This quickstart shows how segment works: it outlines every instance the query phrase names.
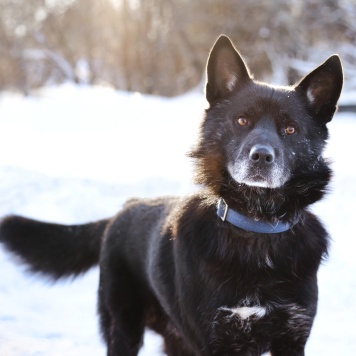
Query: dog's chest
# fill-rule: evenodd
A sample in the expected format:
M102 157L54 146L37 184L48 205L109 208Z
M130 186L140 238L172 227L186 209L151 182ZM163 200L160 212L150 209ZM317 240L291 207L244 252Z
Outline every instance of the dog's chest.
M295 304L273 305L263 305L247 303L245 301L234 307L219 307L215 312L211 328L211 343L212 349L219 353L223 352L227 354L237 353L241 353L261 355L269 351L271 346L272 340L282 334L292 334L294 338L305 338L309 333L313 320L313 315L309 315L308 311L301 307Z
M217 309L213 319L211 341L215 350L219 352L223 352L227 353L232 352L252 351L252 350L257 342L260 349L262 347L264 351L268 351L269 347L268 337L263 336L263 340L255 334L260 334L259 330L261 329L262 324L264 324L267 318L267 308L259 305L251 305L247 306L242 304L231 308L223 306Z

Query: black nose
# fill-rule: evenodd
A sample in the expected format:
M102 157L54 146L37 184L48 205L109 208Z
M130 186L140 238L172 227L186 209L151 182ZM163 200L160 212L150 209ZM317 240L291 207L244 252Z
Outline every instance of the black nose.
M273 147L268 144L257 144L251 148L249 156L250 161L254 163L258 163L263 164L267 163L268 164L273 163L275 158L275 152L273 148Z

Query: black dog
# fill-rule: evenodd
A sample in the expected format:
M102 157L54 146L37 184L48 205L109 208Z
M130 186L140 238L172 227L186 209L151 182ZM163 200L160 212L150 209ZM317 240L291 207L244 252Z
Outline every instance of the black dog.
M210 105L201 124L199 140L190 155L196 160L196 181L203 186L200 192L186 198L131 199L116 217L87 225L67 226L39 222L16 216L7 217L1 222L0 241L30 266L33 271L48 274L55 279L81 273L100 262L99 311L102 331L110 356L138 355L146 325L164 336L167 355L261 355L268 352L274 356L304 355L304 348L312 326L317 307L317 273L320 262L327 254L328 234L316 217L307 210L308 206L322 198L331 175L327 162L321 156L328 135L326 124L332 119L343 83L342 67L338 56L332 56L293 87L273 87L253 80L243 60L227 37L221 35L211 51L207 67L206 97Z

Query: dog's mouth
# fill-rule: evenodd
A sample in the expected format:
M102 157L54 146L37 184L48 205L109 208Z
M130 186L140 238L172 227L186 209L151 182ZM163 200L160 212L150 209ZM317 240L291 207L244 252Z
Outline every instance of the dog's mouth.
M288 179L289 175L280 165L276 164L271 165L267 170L267 168L262 170L261 169L249 164L246 160L242 162L235 162L228 165L228 170L231 176L237 183L241 183L251 187L272 188L278 188L282 186Z
M250 186L261 187L265 188L272 187L273 183L269 176L264 175L260 173L256 173L258 174L253 174L248 176L244 179L243 183Z

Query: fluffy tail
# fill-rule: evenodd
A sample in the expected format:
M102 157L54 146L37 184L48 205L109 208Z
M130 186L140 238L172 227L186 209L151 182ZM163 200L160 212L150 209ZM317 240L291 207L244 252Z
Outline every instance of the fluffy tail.
M63 277L74 276L83 273L98 263L101 240L104 231L110 220L102 220L97 222L80 225L73 225L69 226L42 222L18 216L8 216L1 221L0 226L0 242L4 244L6 248L20 258L21 261L28 265L31 272L39 272L44 274L55 280Z

